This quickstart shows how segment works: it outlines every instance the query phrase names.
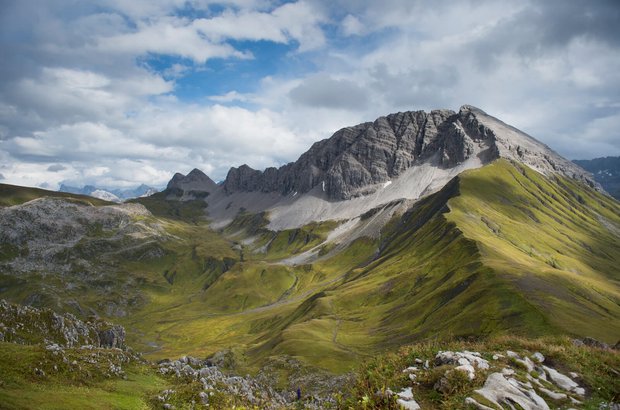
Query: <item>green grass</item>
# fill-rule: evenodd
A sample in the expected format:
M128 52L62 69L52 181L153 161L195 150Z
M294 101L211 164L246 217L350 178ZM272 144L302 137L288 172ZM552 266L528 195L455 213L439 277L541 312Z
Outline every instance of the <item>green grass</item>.
M478 244L483 263L490 268L509 286L528 300L532 307L545 316L551 327L579 336L592 336L614 344L620 337L620 289L618 285L620 278L620 242L617 235L604 224L620 227L620 207L617 201L563 178L547 179L528 168L501 160L489 167L467 172L461 176L460 195L449 202L451 212L447 214L447 219L458 225L464 235Z
M138 203L143 205L155 216L197 224L204 220L206 216L206 203L202 200L198 199L186 201L166 200L166 192L159 192L150 196L132 199L126 202L133 203Z
M67 349L67 356L70 361L74 360L79 361L78 365L65 364L57 357L48 352L40 345L22 345L0 342L0 401L2 409L66 409L70 408L91 409L144 409L151 408L148 404L151 397L166 386L168 382L159 377L150 366L138 363L122 364L126 374L126 380L119 377L105 377L97 366L86 362L83 351L76 349ZM34 372L35 368L44 369L45 375L38 375ZM108 360L103 360L103 367L108 366Z
M0 207L5 206L12 206L21 204L38 198L47 197L61 198L83 204L98 206L107 205L111 205L114 203L87 196L47 190L36 188L18 186L6 184L0 184Z

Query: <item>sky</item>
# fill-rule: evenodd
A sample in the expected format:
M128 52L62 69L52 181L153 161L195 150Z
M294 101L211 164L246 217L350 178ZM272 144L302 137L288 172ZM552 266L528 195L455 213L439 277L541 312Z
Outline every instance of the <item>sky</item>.
M398 111L445 108L456 110L463 104L472 104L537 138L571 160L620 154L620 3L616 0L492 0L453 1L445 0L304 0L287 2L264 0L0 0L0 182L57 189L60 184L123 188L142 184L163 187L174 173L199 168L216 180L224 179L229 168L246 163L257 170L294 161L316 141L330 137L336 130Z

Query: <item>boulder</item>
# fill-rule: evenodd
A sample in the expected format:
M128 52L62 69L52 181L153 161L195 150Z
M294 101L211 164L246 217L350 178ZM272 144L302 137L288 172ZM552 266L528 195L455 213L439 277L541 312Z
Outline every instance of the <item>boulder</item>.
M499 408L503 408L502 404L512 406L513 402L517 404L524 410L548 410L550 409L546 402L532 389L520 383L515 379L506 377L500 373L491 373L488 377L482 389L474 391Z

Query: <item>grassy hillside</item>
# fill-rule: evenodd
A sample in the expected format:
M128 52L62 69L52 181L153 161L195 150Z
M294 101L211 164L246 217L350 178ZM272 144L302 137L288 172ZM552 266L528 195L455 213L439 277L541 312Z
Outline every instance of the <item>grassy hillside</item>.
M97 206L114 204L113 203L87 196L47 190L36 188L16 186L7 184L0 184L0 206L11 206L21 204L38 198L45 197L65 198L66 199L93 205Z
M41 345L22 345L0 342L0 401L2 409L66 409L70 408L91 409L143 409L152 408L149 403L154 395L166 386L167 382L148 366L142 363L134 361L127 363L118 352L100 351L102 365L89 363L89 358L79 349L67 349L66 354L69 364L64 363L59 357L52 354ZM125 378L107 376L102 368L111 362L123 365ZM70 365L75 360L75 365ZM35 372L35 368L41 371Z
M451 211L446 217L459 226L467 237L477 242L484 264L495 271L507 285L526 298L528 302L549 324L548 329L556 329L579 335L590 335L614 344L620 337L620 239L620 204L611 198L578 185L573 181L562 178L547 179L526 167L500 161L491 166L462 175L461 194L449 203Z
M253 372L273 356L289 356L334 372L348 371L365 358L419 340L447 340L456 337L494 337L506 334L537 336L562 334L593 337L614 344L620 337L620 204L566 178L546 178L527 168L501 160L483 168L462 173L439 192L420 201L404 214L394 217L377 239L359 238L342 250L324 242L329 232L337 226L337 222L314 223L291 231L273 232L266 230L267 215L243 213L221 233L208 228L203 202L174 203L156 196L140 200L154 215L137 222L158 227L166 233L153 238L135 239L134 246L123 246L121 251L106 253L106 270L94 282L79 275L69 276L81 286L66 288L67 276L49 274L44 277L34 270L29 278L4 274L2 296L22 303L36 286L40 295L54 294L57 300L74 300L107 316L96 301L103 296L132 301L114 320L127 326L130 344L154 359L190 354L201 357L229 349L239 367ZM327 257L310 264L290 265L278 262L283 258L322 246ZM146 254L144 246L158 250ZM69 253L84 251L79 246Z
M596 337L611 343L620 337L618 299L618 271L614 268L620 261L620 251L614 227L620 226L617 202L564 179L548 180L534 172L502 160L490 166L463 174L438 193L423 200L387 225L380 240L361 239L329 259L302 266L284 266L273 263L279 258L308 248L300 246L307 242L315 246L319 241L296 241L322 229L311 226L266 237L260 218L244 214L228 232L246 257L204 290L191 280L125 322L151 338L158 347L152 352L153 358L189 350L203 355L232 347L249 367L272 355L289 355L334 371L347 370L361 358L417 340L463 336L490 336L509 333L526 335L567 334ZM247 245L239 245L248 236L258 237ZM242 230L242 226L251 227L249 233Z

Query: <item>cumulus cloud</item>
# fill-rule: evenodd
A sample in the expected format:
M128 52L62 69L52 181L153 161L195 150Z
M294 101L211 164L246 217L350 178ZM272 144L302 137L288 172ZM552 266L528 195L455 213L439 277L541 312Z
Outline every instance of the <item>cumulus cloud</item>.
M317 24L326 21L320 10L314 8L311 4L301 1L294 3L287 3L270 12L248 11L237 12L233 11L228 11L216 17L208 19L197 19L192 24L201 34L216 41L229 38L239 40L265 40L280 43L286 43L293 40L299 43L301 50L309 50L323 45L325 41L323 33Z
M303 0L281 4L265 0L135 0L98 0L77 5L66 0L26 1L3 3L0 18L0 130L0 170L8 183L54 187L63 182L124 188L141 183L163 186L174 173L200 168L216 179L222 179L230 166L246 163L257 169L293 161L313 143L338 129L396 111L441 108L455 109L468 102L524 130L570 158L620 154L620 9L615 1L557 0L542 2L480 1L474 2L387 0L383 2L342 0Z
M149 53L168 55L190 58L199 63L203 63L210 59L231 57L242 58L251 58L249 54L237 50L229 44L211 42L194 27L194 23L182 18L162 18L155 22L141 22L135 32L100 38L97 43L97 50L105 52L125 53L129 55L138 55Z

